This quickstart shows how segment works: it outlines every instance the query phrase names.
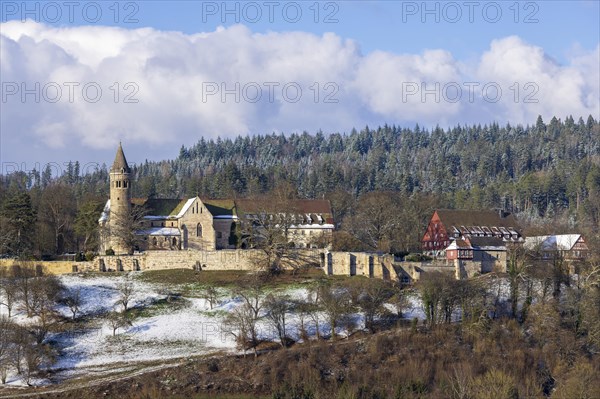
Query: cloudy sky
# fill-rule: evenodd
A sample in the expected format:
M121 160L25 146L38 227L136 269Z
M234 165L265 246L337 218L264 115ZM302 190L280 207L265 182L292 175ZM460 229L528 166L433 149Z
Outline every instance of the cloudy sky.
M0 115L0 156L3 174L17 168L25 170L50 162L109 163L120 139L131 162L175 158L182 144L188 146L200 139L277 132L348 132L354 127L374 126L386 123L412 127L417 123L425 127L480 123L534 123L538 113L548 122L552 116L600 117L600 10L598 1L483 2L342 1L304 2L271 1L91 2L3 2L1 6L0 47L1 110Z

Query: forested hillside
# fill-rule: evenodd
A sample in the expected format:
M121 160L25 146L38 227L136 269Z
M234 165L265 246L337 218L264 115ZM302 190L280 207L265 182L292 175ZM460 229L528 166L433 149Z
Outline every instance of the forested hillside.
M182 147L178 159L144 163L134 167L134 197L180 197L198 195L208 197L245 197L269 192L283 185L293 195L303 198L327 198L331 200L339 227L349 233L339 246L386 250L411 250L418 244L420 225L433 207L477 209L504 208L520 214L523 220L557 219L569 226L597 230L600 218L600 123L590 115L587 119L568 117L563 121L555 117L546 124L540 116L533 126L490 125L459 126L446 130L439 128L429 131L417 127L410 129L393 126L368 127L345 134L275 134L206 141L202 138L190 148ZM35 219L38 226L30 234L45 242L37 252L59 252L64 249L87 249L84 240L93 248L93 240L81 216L83 211L92 216L108 195L108 173L106 167L82 176L75 160L60 178L51 177L51 168L41 171L19 172L3 177L0 190L3 224L13 222L15 210L31 207L26 216ZM399 217L393 226L376 226L376 238L369 232L361 234L350 227L361 224L374 207ZM396 234L404 237L391 236L390 230L400 224L413 226ZM54 205L60 198L61 206Z

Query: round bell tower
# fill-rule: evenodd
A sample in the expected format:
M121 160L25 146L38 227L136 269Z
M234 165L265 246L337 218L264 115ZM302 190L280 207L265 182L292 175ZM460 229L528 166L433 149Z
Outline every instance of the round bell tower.
M131 210L131 184L130 175L131 171L127 163L121 144L120 142L114 161L110 171L110 214L109 221L111 240L110 240L112 248L116 253L128 253L130 250L123 241L124 231L127 227L126 224L129 218Z

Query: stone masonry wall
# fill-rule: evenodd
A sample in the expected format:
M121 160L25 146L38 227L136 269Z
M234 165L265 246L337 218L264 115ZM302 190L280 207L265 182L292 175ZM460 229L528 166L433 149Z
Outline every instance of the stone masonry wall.
M185 268L194 269L199 268L203 270L256 270L257 261L261 258L262 252L258 250L246 250L236 249L229 250L198 251L194 250L184 251L149 251L139 254L119 256L100 256L95 259L88 271L125 271L148 270L159 270ZM320 255L318 251L308 250L298 251L304 260L313 264L320 264Z

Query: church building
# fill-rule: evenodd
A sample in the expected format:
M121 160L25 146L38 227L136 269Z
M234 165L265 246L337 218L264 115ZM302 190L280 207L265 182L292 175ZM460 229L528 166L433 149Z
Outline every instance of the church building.
M241 227L242 221L250 221L257 231L267 228L259 222L262 220L272 221L272 226L281 226L289 245L296 248L326 248L331 246L334 225L330 202L325 200L286 200L282 206L275 207L274 201L243 199L208 199L197 197L178 199L132 198L132 180L131 171L120 143L113 164L110 170L110 198L106 203L99 220L102 252L112 251L116 254L126 254L135 251L160 250L214 250L244 248L246 242L240 238L244 235Z

